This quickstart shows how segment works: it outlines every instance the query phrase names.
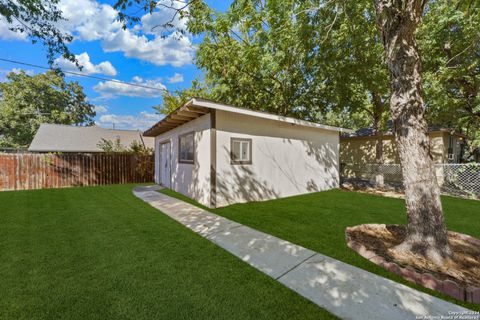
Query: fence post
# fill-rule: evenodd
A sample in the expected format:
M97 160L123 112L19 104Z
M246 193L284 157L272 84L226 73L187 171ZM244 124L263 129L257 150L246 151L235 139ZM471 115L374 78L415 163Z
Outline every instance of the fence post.
M437 180L439 187L441 187L444 185L445 177L444 169L444 165L440 164L441 165L436 164L435 167L435 172Z

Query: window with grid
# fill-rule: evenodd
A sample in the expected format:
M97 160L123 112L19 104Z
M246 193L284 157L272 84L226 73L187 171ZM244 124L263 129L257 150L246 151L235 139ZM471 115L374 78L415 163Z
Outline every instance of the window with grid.
M235 138L231 138L231 164L252 164L252 139Z

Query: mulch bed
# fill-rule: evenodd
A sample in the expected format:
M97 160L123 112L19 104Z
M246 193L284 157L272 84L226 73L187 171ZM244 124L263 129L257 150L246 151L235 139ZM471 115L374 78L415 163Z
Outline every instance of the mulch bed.
M399 275L408 280L441 292L461 300L480 303L480 240L466 235L448 231L450 245L453 252L452 258L448 260L444 266L439 267L419 255L411 254L399 254L389 249L401 243L405 237L405 226L398 225L366 224L348 228L346 232L347 244L354 250L371 261Z

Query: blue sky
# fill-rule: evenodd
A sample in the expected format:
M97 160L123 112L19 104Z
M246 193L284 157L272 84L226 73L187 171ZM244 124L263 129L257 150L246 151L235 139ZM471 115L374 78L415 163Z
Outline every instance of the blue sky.
M169 31L151 28L171 18L171 12L163 10L150 15L146 14L139 24L124 31L115 19L116 13L110 3L93 0L60 0L59 6L67 20L58 25L60 29L73 35L75 40L68 47L76 55L83 68L85 74L141 84L161 89L173 90L189 87L192 80L201 76L201 71L197 69L193 63L195 52L195 46L201 39L189 35L180 39ZM101 126L128 129L145 129L161 118L151 106L161 104L161 91L144 89L77 76L67 76L68 81L77 81L83 86L88 98L97 108L96 124ZM43 66L48 66L45 51L41 44L33 44L22 34L18 34L8 31L5 21L0 18L0 58L15 60ZM32 73L44 72L43 70L0 61L0 80L4 81L6 74L11 71L22 69ZM217 10L224 11L230 1L218 1L212 0L208 3ZM64 70L78 71L69 63L60 59L55 62ZM186 22L176 19L175 24L181 27ZM173 0L163 0L169 4Z

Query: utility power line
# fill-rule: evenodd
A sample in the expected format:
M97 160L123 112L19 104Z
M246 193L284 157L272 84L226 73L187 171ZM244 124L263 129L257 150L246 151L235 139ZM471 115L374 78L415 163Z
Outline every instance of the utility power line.
M63 73L78 76L89 78L91 78L99 80L112 82L127 85L137 87L165 92L169 90L163 89L144 85L128 82L118 80L114 79L105 78L96 76L88 75L82 73L69 71L64 71L60 69ZM46 70L56 70L52 68L51 68L24 62L13 60L2 58L0 58L0 61L2 61L16 64L23 65L31 67L38 68Z

